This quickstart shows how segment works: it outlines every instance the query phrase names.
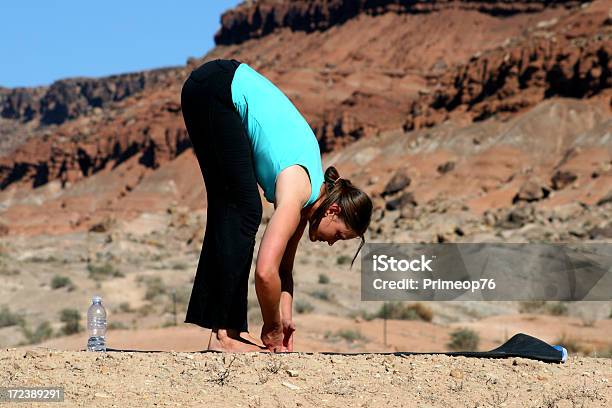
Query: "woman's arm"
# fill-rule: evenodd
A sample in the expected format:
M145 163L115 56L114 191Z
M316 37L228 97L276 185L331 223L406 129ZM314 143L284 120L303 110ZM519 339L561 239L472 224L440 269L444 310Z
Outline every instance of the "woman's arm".
M281 296L281 264L288 246L300 223L300 211L310 194L309 181L306 173L300 166L292 166L282 171L277 178L276 189L276 209L269 222L264 233L258 254L255 275L256 291L260 305L264 322L262 330L262 340L267 347L276 351L281 351L283 335L280 306Z
M293 288L293 268L295 256L298 244L303 234L307 221L305 218L300 223L288 244L282 259L280 268L281 288L280 309L281 319L283 330L283 347L289 351L293 351L293 335L295 328L292 318Z
M256 291L263 315L264 325L280 325L280 312L279 305L281 293L280 264L288 242L292 234L299 222L299 212L295 215L295 210L289 205L280 205L273 214L264 233L258 254L255 275Z
M293 269L295 256L299 241L303 234L307 221L306 219L302 219L287 245L281 261L279 272L281 280L281 314L283 318L291 318L291 309L293 293Z

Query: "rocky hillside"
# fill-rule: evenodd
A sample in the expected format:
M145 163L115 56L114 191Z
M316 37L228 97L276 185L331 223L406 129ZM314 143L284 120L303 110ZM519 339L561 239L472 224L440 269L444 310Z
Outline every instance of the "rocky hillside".
M392 140L384 135L395 135L404 141L433 136L432 154L442 155L442 141L436 139L439 133L459 134L467 129L478 129L473 144L482 150L481 140L498 135L503 122L550 111L550 120L565 130L564 148L556 147L545 172L537 175L550 190L555 166L567 161L568 149L585 147L576 137L582 132L590 132L598 147L608 147L605 130L610 116L611 80L610 72L611 30L610 1L597 1L579 6L576 1L366 1L248 1L222 15L222 26L216 37L218 46L203 58L190 60L186 66L94 79L77 78L59 81L48 87L25 89L0 89L0 203L3 232L63 231L90 228L108 218L130 216L144 210L163 210L179 202L202 209L205 195L193 154L180 155L191 147L180 114L180 88L189 71L203 61L215 58L235 58L249 63L279 85L306 116L317 135L327 163L355 141ZM609 154L601 150L596 161L574 172L602 175L596 181L605 187L585 202L597 202L607 191ZM389 180L369 163L353 175L365 183L380 178L366 189L377 198ZM526 136L536 151L548 151L551 129L540 129L542 136L519 134L502 138L511 144ZM492 188L483 173L471 173L474 190L465 190L471 198L489 194ZM407 146L398 152L408 162L394 161L384 173L417 166ZM518 184L518 167L498 181L501 186ZM541 103L556 104L559 97L577 102L562 102L562 110L536 109ZM455 150L455 165L471 155L469 148ZM555 116L571 105L581 112L579 120L572 117L573 108L562 118ZM450 193L443 184L435 184L433 196ZM454 170L451 164L438 163L443 175ZM413 187L428 179L412 175ZM515 190L510 198L499 205L511 207ZM423 128L432 128L434 132L414 133ZM186 173L195 175L187 180L177 175ZM348 162L343 170L352 174Z
M351 1L305 0L291 1L264 0L260 1L246 1L236 8L222 15L222 27L214 38L218 45L231 45L268 35L279 29L288 28L294 31L302 31L306 32L323 31L342 24L362 14L379 15L390 12L401 14L433 13L443 10L468 10L498 16L508 16L518 14L539 12L549 7L574 7L580 4L580 1L570 0L553 1L547 0L504 1L462 0L458 1L440 0L429 1L423 0L410 1L406 0L383 0L369 1L363 0Z
M100 79L86 78L74 78L56 81L50 87L0 89L0 117L11 119L17 119L25 122L39 118L41 125L59 124L82 115L96 108L106 108L112 102L120 101L136 94L146 89L162 87L177 82L177 69L160 69L129 74L112 76Z
M208 55L188 60L185 66L94 79L73 78L35 89L0 89L0 318L0 345L70 340L50 337L65 335L62 310L84 310L93 292L105 295L114 329L141 347L148 335L165 344L178 345L181 337L169 330L160 340L150 332L184 315L200 253L206 220L206 194L201 173L184 126L179 99L183 80L196 65L213 58L234 58L245 61L271 79L293 100L315 131L322 149L324 166L332 165L372 196L375 207L368 242L609 242L612 238L612 88L610 71L612 2L600 0L582 4L572 1L433 1L265 0L246 2L223 15L216 46ZM524 304L513 302L429 302L431 322L389 322L388 342L382 339L381 327L379 303L359 301L358 273L347 265L359 244L346 240L331 247L302 240L295 259L296 311L302 350L378 351L387 346L405 350L446 349L450 330L466 326L482 334L482 347L492 347L511 332L526 331L552 342L563 341L579 354L610 355L611 302ZM592 360L577 360L562 373L527 374L520 393L524 405L586 404L608 406L600 372L610 369ZM438 361L443 370L461 369L465 380L446 390L427 386L440 381L440 372L410 374L425 360L417 358L408 366L392 361L413 392L391 402L399 407L410 398L431 406L431 396L444 392L443 404L461 397L465 404L502 405L503 395L493 397L493 382L473 375L468 363L455 367L454 361ZM67 375L59 356L33 360L22 359L13 351L0 356L0 362L21 360L25 381L33 363L48 367L30 372L49 384L39 373ZM114 396L116 389L90 394L67 388L67 395L83 404ZM249 323L256 330L262 319L250 281ZM500 367L487 363L493 377L516 380L516 366ZM353 383L341 379L340 389L356 390L373 375L371 362L362 364L367 376ZM577 363L582 377L598 380L579 389L574 388ZM273 208L266 203L257 241L261 239ZM272 375L269 385L286 397L285 381ZM114 368L76 354L69 357L105 370ZM200 329L188 332L190 347L205 340ZM185 379L186 369L169 361L169 373ZM309 375L320 360L315 359L300 367L289 367ZM346 401L321 389L320 396L344 407ZM307 394L319 389L306 378L297 385ZM258 379L259 372L238 371L237 385L241 376ZM550 393L536 393L544 384ZM201 365L217 363L205 357Z

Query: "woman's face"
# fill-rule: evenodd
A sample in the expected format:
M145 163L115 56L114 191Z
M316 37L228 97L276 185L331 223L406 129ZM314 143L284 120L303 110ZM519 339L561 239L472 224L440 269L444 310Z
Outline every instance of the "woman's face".
M341 213L341 208L334 202L327 210L324 217L322 218L316 231L309 231L309 237L312 242L319 241L327 242L331 246L338 240L344 240L356 238L356 234L348 228L338 215Z

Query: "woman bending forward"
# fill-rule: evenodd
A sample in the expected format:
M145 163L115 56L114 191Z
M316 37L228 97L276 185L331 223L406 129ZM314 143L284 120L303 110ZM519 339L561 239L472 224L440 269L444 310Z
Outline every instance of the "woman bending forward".
M325 241L331 246L338 240L362 238L357 254L365 242L364 235L370 222L372 203L368 196L339 175L335 167L328 167L323 175L319 144L309 125L293 104L273 83L246 64L233 60L213 60L193 70L183 86L181 94L182 113L205 183L208 201L206 230L185 322L212 329L208 349L230 351L255 351L263 349L247 332L247 299L249 275L255 244L255 238L262 216L262 206L257 185L261 186L267 201L274 204L274 212L265 230L258 252L255 273L255 286L263 318L261 341L269 351L292 351L295 326L292 319L293 285L292 271L297 246L307 224L310 241Z

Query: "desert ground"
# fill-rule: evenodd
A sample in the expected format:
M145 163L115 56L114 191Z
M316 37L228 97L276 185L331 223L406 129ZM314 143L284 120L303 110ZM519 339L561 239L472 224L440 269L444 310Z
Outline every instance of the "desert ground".
M550 364L518 358L504 359L470 359L462 357L435 356L335 355L294 353L290 354L249 353L241 354L168 352L152 353L104 353L72 352L41 348L27 350L0 350L0 381L5 384L35 386L56 386L64 388L64 406L98 406L102 407L153 406L274 407L381 407L441 407L446 406L481 407L608 407L612 398L612 359L572 357L564 364Z
M295 284L295 353L278 355L197 353L207 347L209 331L183 322L206 228L207 195L201 172L183 121L179 97L184 80L197 65L216 58L237 58L264 74L286 93L310 124L321 149L324 168L331 165L371 196L374 207L367 242L408 243L488 242L531 243L612 242L612 5L610 1L394 1L361 2L310 0L249 0L223 14L214 50L188 59L184 65L98 78L69 78L36 88L0 88L0 385L64 386L67 406L147 406L156 405L254 407L358 406L455 407L603 407L612 406L612 302L555 301L421 302L388 303L392 313L380 302L361 302L359 260L349 269L358 242L312 243L305 236L299 244L293 272ZM548 364L517 358L494 360L441 356L394 356L375 353L407 351L489 350L520 331L567 348L570 356L565 364ZM108 313L107 346L125 350L153 350L158 352L86 353L86 310L95 294L102 296ZM262 322L254 290L254 264L250 277L248 321L251 333L257 338ZM258 244L274 209L267 202L257 238ZM375 354L327 355L320 352Z

